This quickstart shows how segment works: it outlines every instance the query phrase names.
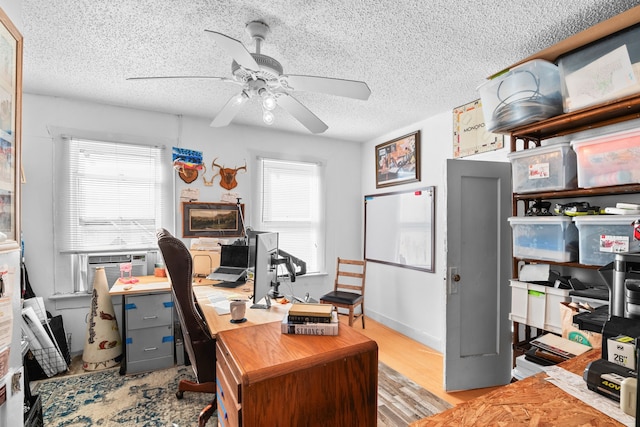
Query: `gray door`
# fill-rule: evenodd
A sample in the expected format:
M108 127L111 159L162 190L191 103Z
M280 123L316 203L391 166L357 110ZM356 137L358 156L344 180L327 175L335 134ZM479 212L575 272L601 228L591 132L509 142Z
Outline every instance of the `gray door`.
M487 387L509 383L511 376L511 323L508 317L510 306L511 248L511 231L507 219L511 213L511 182L510 163L461 160L447 160L447 268L446 339L444 361L444 390L451 391Z

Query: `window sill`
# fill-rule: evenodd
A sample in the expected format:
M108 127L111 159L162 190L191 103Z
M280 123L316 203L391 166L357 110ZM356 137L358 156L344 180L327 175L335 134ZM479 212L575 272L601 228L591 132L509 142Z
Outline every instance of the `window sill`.
M89 308L91 302L90 299L93 294L87 293L68 293L66 294L54 294L49 296L49 300L54 301L56 310ZM112 298L114 305L120 303L120 299L116 296L113 296Z
M328 273L324 272L316 272L314 273L308 273L302 276L298 276L295 278L307 278L320 277L324 277L328 275Z
M64 294L54 294L49 296L49 300L55 300L53 301L59 300L78 299L82 299L91 297L91 294L87 293L68 293Z

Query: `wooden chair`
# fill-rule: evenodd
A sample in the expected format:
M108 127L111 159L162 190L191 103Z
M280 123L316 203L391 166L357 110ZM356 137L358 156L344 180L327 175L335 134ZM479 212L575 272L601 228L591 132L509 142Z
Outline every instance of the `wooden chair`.
M364 296L366 273L366 262L361 260L350 260L337 257L337 261L336 274L333 291L328 293L320 298L320 303L331 304L337 307L348 310L349 323L350 327L358 317L362 317L362 327L365 328L364 307ZM360 309L358 313L354 311L359 305ZM348 314L342 312L338 314Z
M190 360L197 382L185 380L180 380L176 394L178 399L182 399L185 391L201 392L214 394L211 404L204 408L201 412L198 419L198 426L203 427L216 409L216 341L210 334L208 327L197 307L192 290L192 261L191 254L182 241L173 236L166 229L162 229L157 232L158 243L172 286L172 292L176 310L181 326L184 345Z

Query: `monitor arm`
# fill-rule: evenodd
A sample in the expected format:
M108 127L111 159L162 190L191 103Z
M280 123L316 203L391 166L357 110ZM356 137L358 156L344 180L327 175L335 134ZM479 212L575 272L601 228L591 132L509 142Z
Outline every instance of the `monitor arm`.
M284 264L288 271L290 276L291 282L295 282L295 277L306 274L306 263L302 260L296 257L281 249L278 249L278 255L282 257L277 260L276 264Z
M306 263L298 258L281 249L278 249L277 254L272 257L271 262L271 266L276 268L275 280L272 284L273 289L271 290L270 295L273 298L277 298L282 297L279 292L279 284L277 273L277 266L284 264L289 274L291 282L295 282L297 276L306 274ZM299 271L295 270L299 267Z

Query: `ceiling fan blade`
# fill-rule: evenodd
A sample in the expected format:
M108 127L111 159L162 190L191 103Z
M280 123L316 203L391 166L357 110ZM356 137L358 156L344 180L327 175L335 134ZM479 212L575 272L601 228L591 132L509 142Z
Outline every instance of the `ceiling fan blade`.
M317 92L358 99L367 100L371 94L371 90L365 82L358 81L313 76L299 75L283 75L291 89L295 90Z
M286 110L310 131L315 134L325 132L328 128L328 126L295 98L285 93L282 93L277 99L277 104Z
M243 44L239 41L221 33L208 30L204 30L211 35L214 39L238 64L247 69L254 71L260 70L260 67L250 53Z
M210 125L212 127L222 127L228 125L249 98L242 91L240 94L236 95L229 99L225 105L216 116L213 120Z
M151 80L174 79L199 79L214 80L239 84L241 85L244 84L233 79L224 77L206 76L144 76L142 77L130 77L125 80Z

